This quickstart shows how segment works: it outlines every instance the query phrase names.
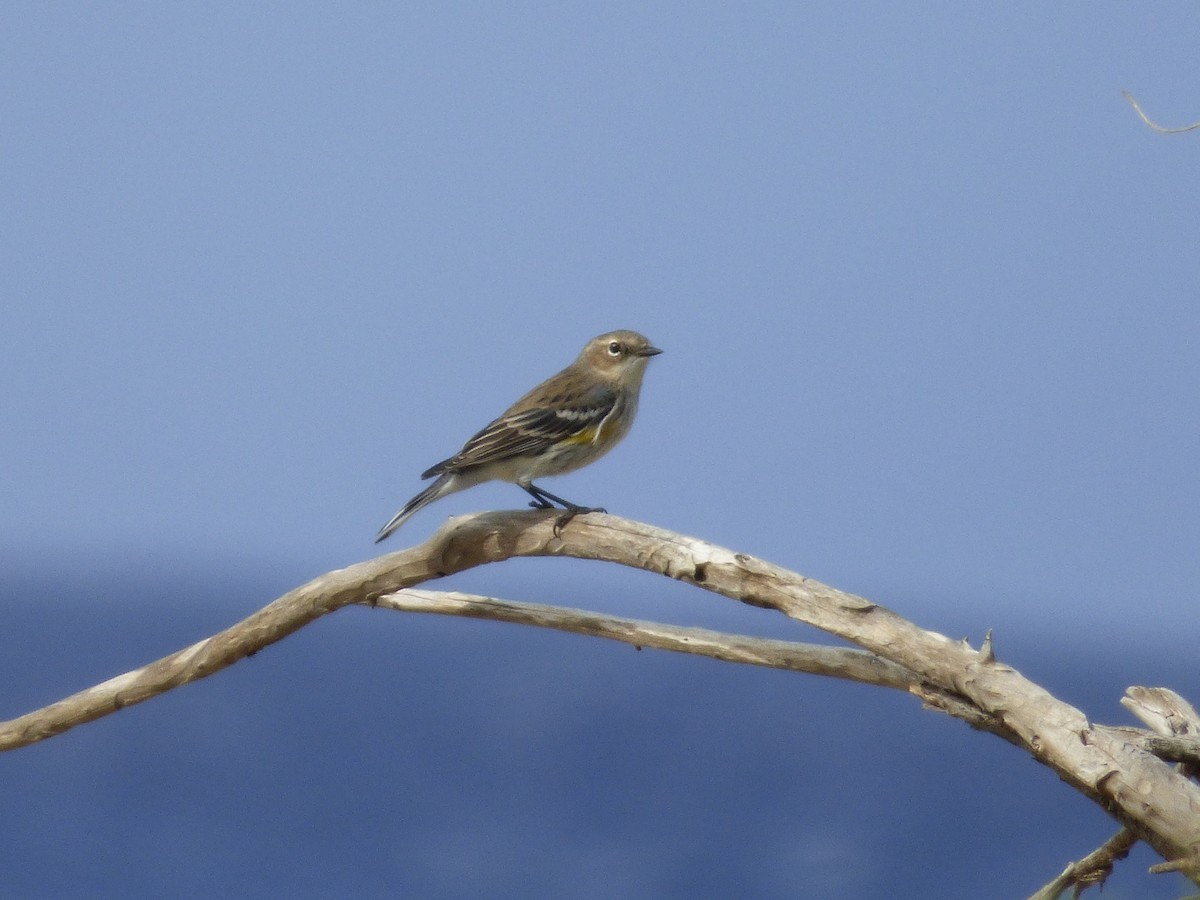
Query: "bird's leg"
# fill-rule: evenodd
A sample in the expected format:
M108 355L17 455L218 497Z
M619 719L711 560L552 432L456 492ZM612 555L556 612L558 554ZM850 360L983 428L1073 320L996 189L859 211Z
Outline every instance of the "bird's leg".
M565 509L582 510L580 506L548 492L534 484L521 485L535 500L530 505L536 508L544 509L551 508L556 504Z
M537 509L551 509L555 503L562 507L564 511L556 520L554 528L556 537L569 521L577 515L595 512L608 512L604 508L580 506L548 492L531 483L520 486L535 499L528 505Z
M529 485L519 485L534 498L528 505L535 509L549 509L553 508L553 504L542 496L541 489L531 484Z
M530 503L531 507L542 509L552 508L554 504L574 514L580 514L590 512L607 512L602 508L581 506L551 493L534 484L520 486L535 499Z

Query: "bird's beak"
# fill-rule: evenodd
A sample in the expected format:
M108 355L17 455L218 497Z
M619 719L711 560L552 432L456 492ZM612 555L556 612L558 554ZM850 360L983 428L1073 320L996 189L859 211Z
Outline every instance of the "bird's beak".
M651 357L659 354L663 352L661 349L653 346L647 346L637 351L637 355L640 357Z

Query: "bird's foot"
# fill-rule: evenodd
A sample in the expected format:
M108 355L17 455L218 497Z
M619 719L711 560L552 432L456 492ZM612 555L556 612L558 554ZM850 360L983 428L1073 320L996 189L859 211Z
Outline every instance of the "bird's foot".
M607 513L606 509L599 507L587 507L572 505L566 508L555 520L553 531L555 537L560 537L562 529L576 516L591 513Z

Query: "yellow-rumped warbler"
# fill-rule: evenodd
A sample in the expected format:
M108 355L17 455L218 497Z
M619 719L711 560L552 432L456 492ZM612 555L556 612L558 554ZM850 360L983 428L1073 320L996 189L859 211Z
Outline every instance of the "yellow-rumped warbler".
M455 456L442 461L422 473L422 479L438 476L432 484L409 501L377 534L376 543L384 540L420 509L442 497L489 480L501 480L516 483L533 497L532 508L549 509L556 503L566 511L556 525L556 530L576 514L604 510L578 506L535 486L532 479L571 472L603 456L629 432L636 412L647 359L662 352L643 336L633 331L621 330L600 335L587 343L574 363L530 391L469 440Z

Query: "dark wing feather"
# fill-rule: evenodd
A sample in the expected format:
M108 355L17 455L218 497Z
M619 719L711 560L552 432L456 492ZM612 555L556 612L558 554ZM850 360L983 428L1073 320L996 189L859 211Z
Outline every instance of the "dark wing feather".
M612 412L618 400L617 392L607 387L598 387L572 402L561 402L552 407L538 406L507 414L495 420L471 438L456 455L433 466L423 474L423 478L540 452L550 445L573 435L596 430Z

